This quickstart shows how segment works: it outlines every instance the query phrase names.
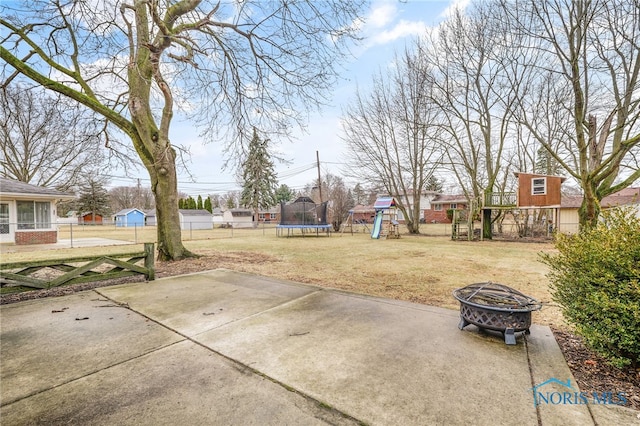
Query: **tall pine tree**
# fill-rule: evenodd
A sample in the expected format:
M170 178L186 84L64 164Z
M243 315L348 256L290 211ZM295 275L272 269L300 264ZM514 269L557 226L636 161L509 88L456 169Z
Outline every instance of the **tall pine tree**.
M268 150L268 146L269 140L261 140L255 128L254 128L246 159L242 164L242 191L240 199L240 204L254 211L254 227L256 227L260 209L267 209L277 204L276 197L277 180L274 169L274 165Z
M110 212L109 195L102 181L90 178L86 183L81 186L78 201L78 208L82 214L90 213L92 223L96 223L96 215L107 216Z

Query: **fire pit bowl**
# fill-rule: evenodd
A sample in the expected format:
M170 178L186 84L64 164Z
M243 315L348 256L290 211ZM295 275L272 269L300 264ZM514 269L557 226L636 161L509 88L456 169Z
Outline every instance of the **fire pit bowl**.
M515 332L524 332L528 335L531 322L531 312L541 309L541 304L535 299L505 285L489 282L471 284L453 291L453 296L460 301L460 315L461 319L458 328L462 330L466 325L473 324L480 328L503 332L505 343L511 345L516 344Z

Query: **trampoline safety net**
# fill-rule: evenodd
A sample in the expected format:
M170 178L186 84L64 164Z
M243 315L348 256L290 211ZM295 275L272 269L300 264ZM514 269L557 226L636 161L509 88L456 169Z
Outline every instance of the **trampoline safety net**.
M318 204L308 201L297 201L290 204L281 203L281 216L280 225L328 225L327 220L327 202L325 202Z

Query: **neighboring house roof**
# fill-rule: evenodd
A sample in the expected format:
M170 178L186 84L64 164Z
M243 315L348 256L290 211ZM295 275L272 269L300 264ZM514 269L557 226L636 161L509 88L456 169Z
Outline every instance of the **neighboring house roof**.
M640 187L632 187L627 188L603 198L600 204L602 208L608 208L627 205L640 204ZM582 205L583 198L582 194L577 196L562 196L561 203L561 208L578 208Z
M374 207L370 205L369 206L361 205L356 205L352 210L351 208L350 212L355 213L371 213L375 211Z
M227 212L231 213L232 216L242 217L245 216L251 216L253 215L253 211L249 209L238 208L235 208L227 210Z
M120 212L115 213L115 216L125 216L130 213L134 211L136 211L145 215L145 213L139 209L135 208L128 208L130 209L125 209L118 211Z
M271 207L268 209L259 209L259 213L263 214L266 213L276 214L280 212L280 207L279 205L276 207Z
M56 199L75 199L76 197L74 194L66 193L50 188L28 184L23 182L16 181L12 179L4 178L0 178L0 194L4 196L20 196L29 195L33 197Z
M211 216L211 214L209 211L202 209L179 209L179 213L180 213L184 216Z
M440 194L434 198L431 202L431 204L439 204L462 203L468 203L468 200L466 196L461 194L455 195L446 195Z

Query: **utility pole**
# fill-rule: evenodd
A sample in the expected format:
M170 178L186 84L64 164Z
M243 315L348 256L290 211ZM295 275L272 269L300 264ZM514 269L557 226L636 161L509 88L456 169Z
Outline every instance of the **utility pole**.
M316 151L317 162L318 180L319 195L320 199L320 203L322 203L322 184L321 179L320 168L319 153L320 152Z

